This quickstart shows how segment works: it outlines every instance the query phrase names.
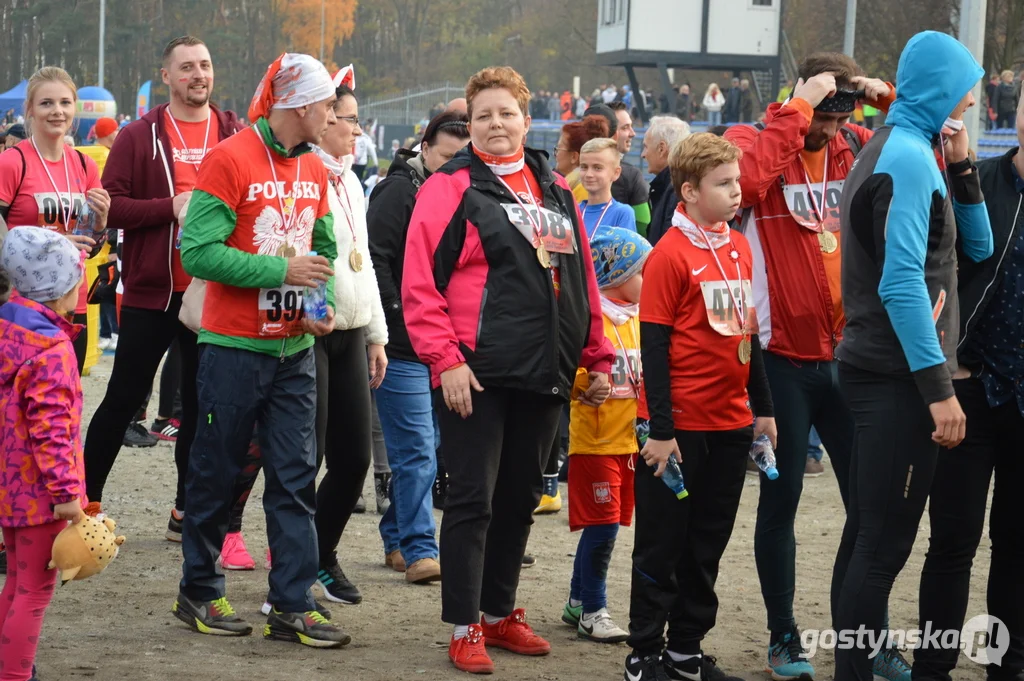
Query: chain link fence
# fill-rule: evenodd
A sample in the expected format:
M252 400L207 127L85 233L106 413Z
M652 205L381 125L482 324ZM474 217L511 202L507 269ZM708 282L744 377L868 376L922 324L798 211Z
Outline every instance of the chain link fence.
M380 123L392 125L413 125L429 119L430 111L438 104L446 105L451 99L464 95L464 85L446 81L408 89L402 92L370 97L359 102L360 116L364 120L373 119Z

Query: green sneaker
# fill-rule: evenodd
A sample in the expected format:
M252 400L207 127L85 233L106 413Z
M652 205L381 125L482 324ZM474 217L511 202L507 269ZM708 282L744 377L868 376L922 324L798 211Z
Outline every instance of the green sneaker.
M579 623L583 613L583 608L582 603L580 606L574 607L567 601L564 607L561 618L564 623L574 628L578 628Z
M225 597L208 602L196 601L188 598L180 592L172 608L172 613L191 628L200 633L212 635L231 636L246 636L252 632L252 626L239 617Z
M264 637L268 639L295 642L312 647L323 648L333 648L345 646L351 641L351 637L339 627L333 624L320 613L314 610L302 613L282 613L273 608L264 627Z

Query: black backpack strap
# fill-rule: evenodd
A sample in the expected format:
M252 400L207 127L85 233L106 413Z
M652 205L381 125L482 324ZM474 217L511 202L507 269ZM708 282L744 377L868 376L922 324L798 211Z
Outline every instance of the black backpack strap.
M75 150L79 157L83 171L87 172L87 164L85 155L79 150L75 148Z
M847 126L843 126L840 130L847 142L855 159L858 155L864 146L856 132Z

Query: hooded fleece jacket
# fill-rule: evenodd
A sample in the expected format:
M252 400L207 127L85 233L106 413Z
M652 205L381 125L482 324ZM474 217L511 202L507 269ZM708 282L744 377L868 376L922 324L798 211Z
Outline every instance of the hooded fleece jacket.
M897 98L888 113L887 127L877 133L864 148L847 178L841 204L842 284L847 322L837 355L840 360L865 371L894 375L912 374L926 405L953 397L952 375L957 366L956 353L959 331L959 309L957 293L957 228L963 254L977 262L993 254L993 237L977 171L944 178L933 151L945 119L985 73L966 48L948 35L926 30L909 41L899 61Z
M84 464L80 434L83 399L80 379L72 343L83 327L74 326L45 306L16 295L0 308L0 527L28 527L54 522L52 506L77 500L85 505Z

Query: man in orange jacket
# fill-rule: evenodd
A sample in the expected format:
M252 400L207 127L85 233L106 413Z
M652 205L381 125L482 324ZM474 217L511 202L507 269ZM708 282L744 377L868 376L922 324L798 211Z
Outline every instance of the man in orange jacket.
M776 410L779 448L776 452L780 477L770 482L762 475L755 539L755 557L771 633L766 666L776 680L813 678L814 671L803 650L793 613L796 552L794 523L803 483L810 427L816 427L830 457L846 505L854 420L840 391L835 353L845 322L840 285L839 205L844 183L857 153L873 133L848 122L859 99L885 111L896 95L891 84L865 77L853 58L837 53L817 53L803 60L792 96L786 102L770 104L762 127L734 126L725 135L742 149L741 172L743 219L741 228L750 243L754 261L753 291L766 370ZM909 681L910 668L894 649L876 657L876 674L893 681Z

